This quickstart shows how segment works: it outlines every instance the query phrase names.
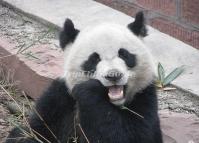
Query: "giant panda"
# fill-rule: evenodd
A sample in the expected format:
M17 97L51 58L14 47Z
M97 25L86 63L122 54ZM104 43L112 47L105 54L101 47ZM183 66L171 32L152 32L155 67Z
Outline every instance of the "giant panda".
M81 31L75 28L73 23L69 18L65 21L63 29L60 35L60 45L64 52L64 72L64 76L53 81L49 87L37 102L35 111L30 118L29 123L32 130L36 135L36 137L27 137L21 129L23 129L29 132L28 128L22 127L13 129L8 137L6 143L36 143L40 142L51 143L138 143L162 143L162 137L159 120L156 92L154 82L155 78L153 60L147 48L142 39L147 35L147 30L145 25L143 12L136 13L135 21L125 26L111 23L102 23L98 25L89 26Z

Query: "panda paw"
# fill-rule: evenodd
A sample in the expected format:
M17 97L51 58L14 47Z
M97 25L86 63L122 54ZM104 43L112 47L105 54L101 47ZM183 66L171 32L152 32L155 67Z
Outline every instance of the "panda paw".
M72 94L73 96L79 103L84 104L94 104L100 101L101 100L103 100L106 93L106 88L102 85L100 81L95 79L91 79L89 80L76 85L75 86L72 91Z

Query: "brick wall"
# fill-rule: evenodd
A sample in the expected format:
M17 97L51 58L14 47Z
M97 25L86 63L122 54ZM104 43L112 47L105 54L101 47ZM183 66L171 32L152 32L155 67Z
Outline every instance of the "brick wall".
M147 19L148 24L155 28L176 38L198 49L199 49L199 0L95 0L113 8L121 11L131 16L134 16L136 12L140 11L141 10L145 12Z

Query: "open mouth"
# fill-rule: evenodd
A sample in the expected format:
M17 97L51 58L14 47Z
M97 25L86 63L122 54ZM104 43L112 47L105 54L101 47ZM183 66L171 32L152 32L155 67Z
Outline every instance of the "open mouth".
M114 86L109 86L108 89L108 95L111 102L119 101L124 99L124 86L122 85L112 85Z

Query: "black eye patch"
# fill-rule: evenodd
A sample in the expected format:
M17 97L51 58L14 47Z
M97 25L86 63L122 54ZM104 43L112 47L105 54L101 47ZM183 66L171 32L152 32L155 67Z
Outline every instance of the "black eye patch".
M82 65L82 68L85 72L86 74L90 73L94 73L96 71L96 67L97 65L100 61L101 60L99 54L98 55L95 51L95 53L91 54L88 59L89 60L85 61Z
M119 57L124 60L127 66L131 68L133 68L136 64L136 55L129 53L126 49L122 48L118 51L118 53Z

